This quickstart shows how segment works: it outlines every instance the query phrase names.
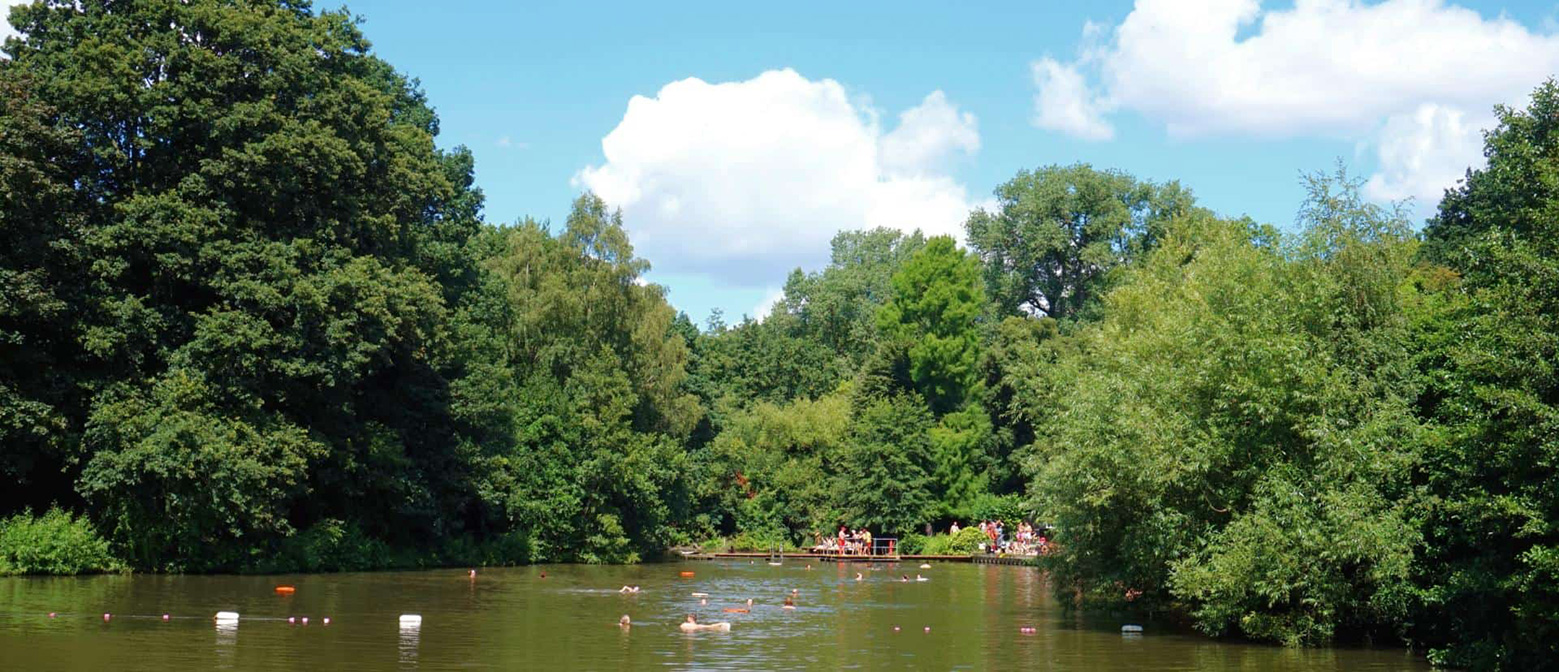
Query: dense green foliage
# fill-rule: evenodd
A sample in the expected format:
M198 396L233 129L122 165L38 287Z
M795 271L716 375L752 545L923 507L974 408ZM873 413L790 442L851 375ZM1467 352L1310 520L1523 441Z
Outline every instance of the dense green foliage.
M1062 319L1075 317L1088 309L1108 280L1111 271L1152 249L1163 235L1164 222L1192 208L1192 196L1176 183L1163 185L1141 182L1119 171L1098 171L1085 164L1066 166L1049 166L1033 171L1025 170L995 189L996 211L975 210L966 222L970 243L985 262L985 276L995 303L1006 313L1027 312Z
M1427 493L1422 585L1435 617L1424 620L1425 639L1455 645L1436 654L1451 665L1540 667L1559 659L1559 217L1559 87L1552 80L1537 90L1528 110L1499 109L1500 124L1486 138L1487 168L1471 172L1462 186L1448 193L1425 231L1426 263L1442 264L1453 273L1433 314L1423 321L1420 356L1430 382L1419 404L1444 432L1425 461L1420 478Z
M108 543L97 534L87 519L75 516L56 507L39 516L21 513L0 521L0 575L15 574L42 574L63 575L115 571L121 568L120 562L111 555Z
M637 562L682 544L761 549L806 547L845 524L929 553L969 553L981 544L978 519L1054 523L1053 586L1072 598L1184 613L1203 631L1301 645L1360 638L1407 642L1445 663L1487 669L1536 669L1559 653L1559 85L1548 83L1486 136L1489 163L1449 193L1421 234L1397 210L1366 203L1347 174L1313 176L1294 230L1220 217L1197 206L1189 191L1079 164L1022 171L967 221L968 252L952 239L880 230L840 232L825 269L793 272L770 315L727 325L717 312L702 326L673 310L629 242L620 214L585 193L563 223L485 223L469 151L437 147L438 121L416 85L376 58L352 17L282 0L102 1L21 5L0 66L0 328L0 515L0 572L336 570L542 561ZM957 536L931 534L956 520L967 528Z

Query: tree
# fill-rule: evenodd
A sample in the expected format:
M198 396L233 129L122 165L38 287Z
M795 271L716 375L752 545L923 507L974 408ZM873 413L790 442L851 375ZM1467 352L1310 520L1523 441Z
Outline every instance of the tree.
M1312 177L1300 236L1288 240L1267 228L1195 214L1170 222L1159 245L1103 298L1098 319L1067 338L1045 340L1054 362L1014 389L1036 431L1031 488L1042 516L1057 522L1062 553L1053 563L1061 586L1117 601L1133 590L1150 606L1179 600L1191 607L1199 628L1297 644L1329 641L1344 629L1395 635L1417 600L1409 580L1419 533L1409 516L1414 503L1410 477L1428 433L1409 407L1423 383L1412 365L1407 315L1399 300L1416 244L1399 213L1364 203L1357 182L1341 175Z
M979 379L980 342L978 320L985 308L985 298L980 282L978 261L956 246L951 237L941 236L932 239L893 275L891 298L877 315L879 329L888 337L909 343L908 354L912 381L939 414L962 406Z
M80 301L81 206L69 180L80 169L79 134L59 121L55 111L38 98L30 78L0 68L0 237L8 242L0 248L0 477L13 484L0 498L0 508L44 503L46 497L69 487L57 477L73 430L68 419L79 412L80 399L74 392L75 375L60 365L79 356L69 322L70 309Z
M5 272L54 295L26 309L50 324L31 325L25 358L70 363L57 379L72 386L63 394L0 372L27 395L28 424L48 426L71 478L117 546L146 568L229 569L281 544L294 531L331 517L355 520L375 536L414 546L461 531L460 509L471 497L450 479L456 428L442 409L453 376L443 332L448 306L461 300L476 272L462 248L477 226L480 195L471 186L469 153L435 149L438 121L415 86L374 56L349 14L312 12L307 3L188 1L36 3L15 8L12 19L28 38L8 40L0 74L7 97L0 126L22 128L31 138L4 148L7 185L41 187L3 203L5 227L26 234L25 259L5 258Z
M1431 658L1444 664L1492 669L1538 668L1559 657L1559 504L1559 312L1559 226L1554 215L1559 208L1559 85L1550 79L1535 91L1527 109L1497 108L1498 126L1485 135L1486 168L1470 171L1461 185L1448 191L1425 231L1424 261L1449 268L1436 284L1441 291L1425 320L1421 361L1432 383L1420 403L1427 415L1444 427L1444 436L1430 445L1422 476L1431 495L1423 522L1427 555L1420 580L1430 609L1416 634L1437 647Z
M994 302L1007 314L1029 312L1063 320L1075 317L1090 306L1103 289L1111 271L1152 249L1163 236L1165 222L1194 208L1193 196L1174 181L1163 185L1138 181L1119 171L1097 171L1085 163L1070 166L1049 166L1033 171L1024 170L994 191L998 202L995 212L977 208L966 221L969 242L985 265L985 281Z
M494 358L483 385L458 390L456 412L486 419L478 425L498 428L472 449L482 455L477 477L484 506L500 528L515 527L533 535L538 559L622 562L638 559L668 543L671 525L685 517L688 467L679 447L702 415L696 399L684 389L689 349L660 287L638 282L649 264L634 256L617 212L609 211L599 198L588 193L576 200L565 227L556 237L535 221L484 233L476 242L490 297L471 304L462 319L483 346L473 359Z

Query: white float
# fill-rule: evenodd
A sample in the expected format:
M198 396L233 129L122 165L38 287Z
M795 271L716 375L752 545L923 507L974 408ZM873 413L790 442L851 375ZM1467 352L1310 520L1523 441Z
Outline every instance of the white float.
M399 625L404 628L409 627L419 627L422 622L422 616L414 614L404 614L399 617Z
M214 620L223 622L232 621L237 622L241 616L238 612L228 611L220 611L215 614Z

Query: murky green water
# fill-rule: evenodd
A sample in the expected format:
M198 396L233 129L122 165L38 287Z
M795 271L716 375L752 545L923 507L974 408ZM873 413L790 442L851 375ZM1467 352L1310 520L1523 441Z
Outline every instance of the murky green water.
M1065 615L1033 569L944 563L924 571L907 564L876 569L790 562L783 565L695 562L622 567L558 566L484 570L472 581L463 570L267 577L196 577L128 576L0 579L0 670L299 670L642 669L656 667L707 669L894 669L1381 670L1426 669L1421 660L1399 650L1296 650L1214 641L1148 624L1144 636L1124 637L1117 621L1084 621ZM681 633L677 625L689 611L706 621L731 621L732 632ZM211 618L219 609L241 612L237 627L218 626ZM421 628L402 629L397 617L413 613L424 616ZM798 609L781 609L784 594L798 589ZM928 582L899 583L903 573L928 575ZM725 613L722 609L744 607L748 597L756 601L750 613ZM636 596L617 593L623 583L642 586ZM293 596L276 595L278 583L296 586ZM635 623L625 631L616 622L624 613ZM287 623L287 617L310 617L309 625ZM707 606L691 593L710 593Z

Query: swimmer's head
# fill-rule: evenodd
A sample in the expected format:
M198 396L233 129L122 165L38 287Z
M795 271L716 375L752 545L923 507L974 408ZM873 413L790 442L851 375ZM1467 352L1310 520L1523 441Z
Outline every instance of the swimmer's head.
M689 613L686 618L686 623L695 623L696 621L694 614Z
M621 617L619 621L619 625L623 626L627 626L631 625L631 621L629 616L625 614Z

